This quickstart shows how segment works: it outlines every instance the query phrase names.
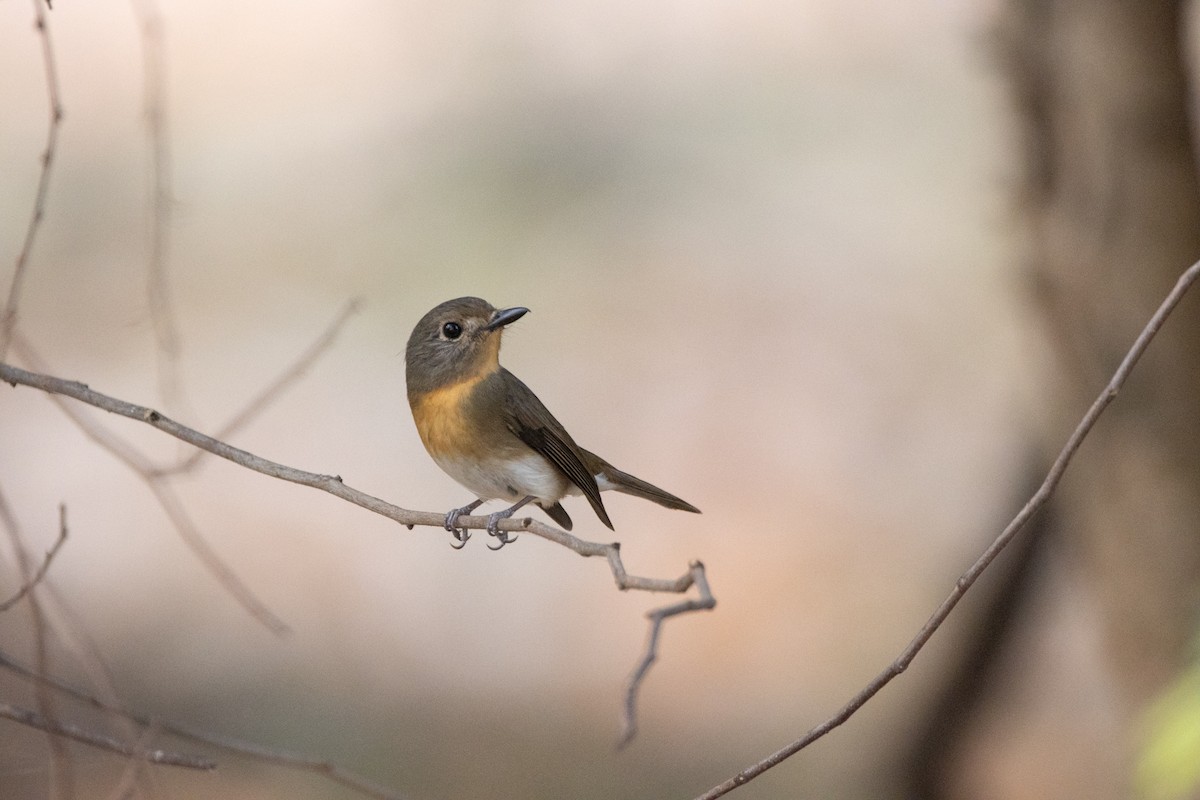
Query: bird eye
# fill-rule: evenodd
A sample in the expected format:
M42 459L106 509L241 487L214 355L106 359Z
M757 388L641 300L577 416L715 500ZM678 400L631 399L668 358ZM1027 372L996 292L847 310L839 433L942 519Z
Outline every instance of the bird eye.
M442 333L445 338L450 340L454 340L460 337L462 332L462 328L460 324L456 322L446 322L442 327Z

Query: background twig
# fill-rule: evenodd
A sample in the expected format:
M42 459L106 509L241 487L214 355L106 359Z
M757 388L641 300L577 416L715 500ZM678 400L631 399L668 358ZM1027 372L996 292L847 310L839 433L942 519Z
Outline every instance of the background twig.
M1109 381L1073 431L1039 488L1013 519L969 568L959 577L950 593L895 660L865 686L835 714L800 738L745 769L701 795L695 800L714 800L749 782L824 736L842 724L892 680L905 671L919 652L945 621L958 603L979 577L1049 499L1074 456L1104 410L1115 398L1132 370L1159 330L1191 286L1200 276L1200 261L1185 271L1138 336Z
M137 745L129 745L107 736L89 731L71 724L51 721L31 710L0 702L0 716L28 726L43 730L56 737L68 738L94 747L157 764L207 770L215 769L216 763L203 757L155 749L143 749Z
M333 782L376 800L404 800L404 796L370 781L332 762L277 750L236 739L199 731L170 721L152 719L104 701L51 676L37 674L0 651L0 667L22 677L70 696L92 707L137 725L145 731L154 730L205 746L216 748L261 762L274 764L287 768L321 775Z
M27 264L45 213L45 205L53 162L56 154L59 130L63 114L59 93L56 63L48 26L41 0L33 0L35 25L41 42L48 99L50 110L46 142L41 158L41 167L30 220L19 252L4 307L0 314L0 359L4 358L16 322L18 306Z
M40 594L47 585L38 585L33 557L27 547L18 521L4 493L0 489L0 523L8 535L23 584L29 587L26 606L28 612L35 656L35 675L47 675L50 670L50 627ZM47 731L47 745L50 752L50 775L53 798L71 798L74 794L74 774L71 755L61 737L51 732L44 726L35 726ZM44 686L38 685L36 695L38 717L50 725L56 724L58 713L57 699ZM66 520L60 506L60 538Z
M308 370L333 343L350 317L360 309L361 301L354 297L341 309L330 323L296 359L254 397L238 412L216 431L213 438L225 440L244 427L265 410L288 389L306 374ZM157 475L185 473L194 468L206 455L206 451L196 449L174 466L152 469L150 474Z
M60 504L60 529L58 537L50 549L46 552L43 562L33 576L26 580L12 597L0 603L0 614L10 609L32 590L45 576L51 563L66 540L68 535L68 530L66 522L66 508L65 504Z
M159 392L163 403L177 412L186 406L179 364L182 342L172 299L168 273L169 237L174 199L171 186L171 157L166 102L166 63L163 19L155 0L133 0L132 7L139 24L143 64L143 102L147 140L150 152L149 173L149 252L147 266L147 299L156 346Z

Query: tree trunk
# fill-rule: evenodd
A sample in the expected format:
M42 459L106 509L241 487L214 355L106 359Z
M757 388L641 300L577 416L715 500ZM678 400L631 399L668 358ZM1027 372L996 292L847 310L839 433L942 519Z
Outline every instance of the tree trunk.
M1200 621L1200 295L1186 297L1077 456L1055 500L1051 521L1059 547L1053 573L1025 624L1044 629L1024 634L1024 655L1006 657L1012 668L971 726L971 739L949 760L948 797L1129 797L1130 759L1138 745L1138 711L1184 664ZM1047 456L1056 452L1180 273L1200 257L1200 193L1190 128L1183 3L1170 0L1010 0L1002 7L999 31L1003 66L1014 92L1019 136L1018 212L1028 234L1027 275L1046 330L1053 372L1042 429ZM1064 644L1090 625L1096 633L1092 647ZM1105 719L1110 735L1096 734L1096 718Z

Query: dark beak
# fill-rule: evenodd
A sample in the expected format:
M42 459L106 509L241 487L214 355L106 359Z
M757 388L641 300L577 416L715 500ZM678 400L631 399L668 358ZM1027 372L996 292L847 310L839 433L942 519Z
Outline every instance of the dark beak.
M529 309L524 307L515 307L511 308L497 310L493 315L490 322L484 328L484 330L491 331L505 326L517 320L529 312Z

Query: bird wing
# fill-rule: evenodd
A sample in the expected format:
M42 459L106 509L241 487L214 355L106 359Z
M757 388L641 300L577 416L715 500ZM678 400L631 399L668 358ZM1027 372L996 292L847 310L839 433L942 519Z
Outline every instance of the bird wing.
M507 423L510 430L526 444L553 464L583 493L602 522L612 530L613 526L604 507L595 477L586 465L581 451L564 428L526 385L502 367L501 372L508 401L504 404L508 415Z

